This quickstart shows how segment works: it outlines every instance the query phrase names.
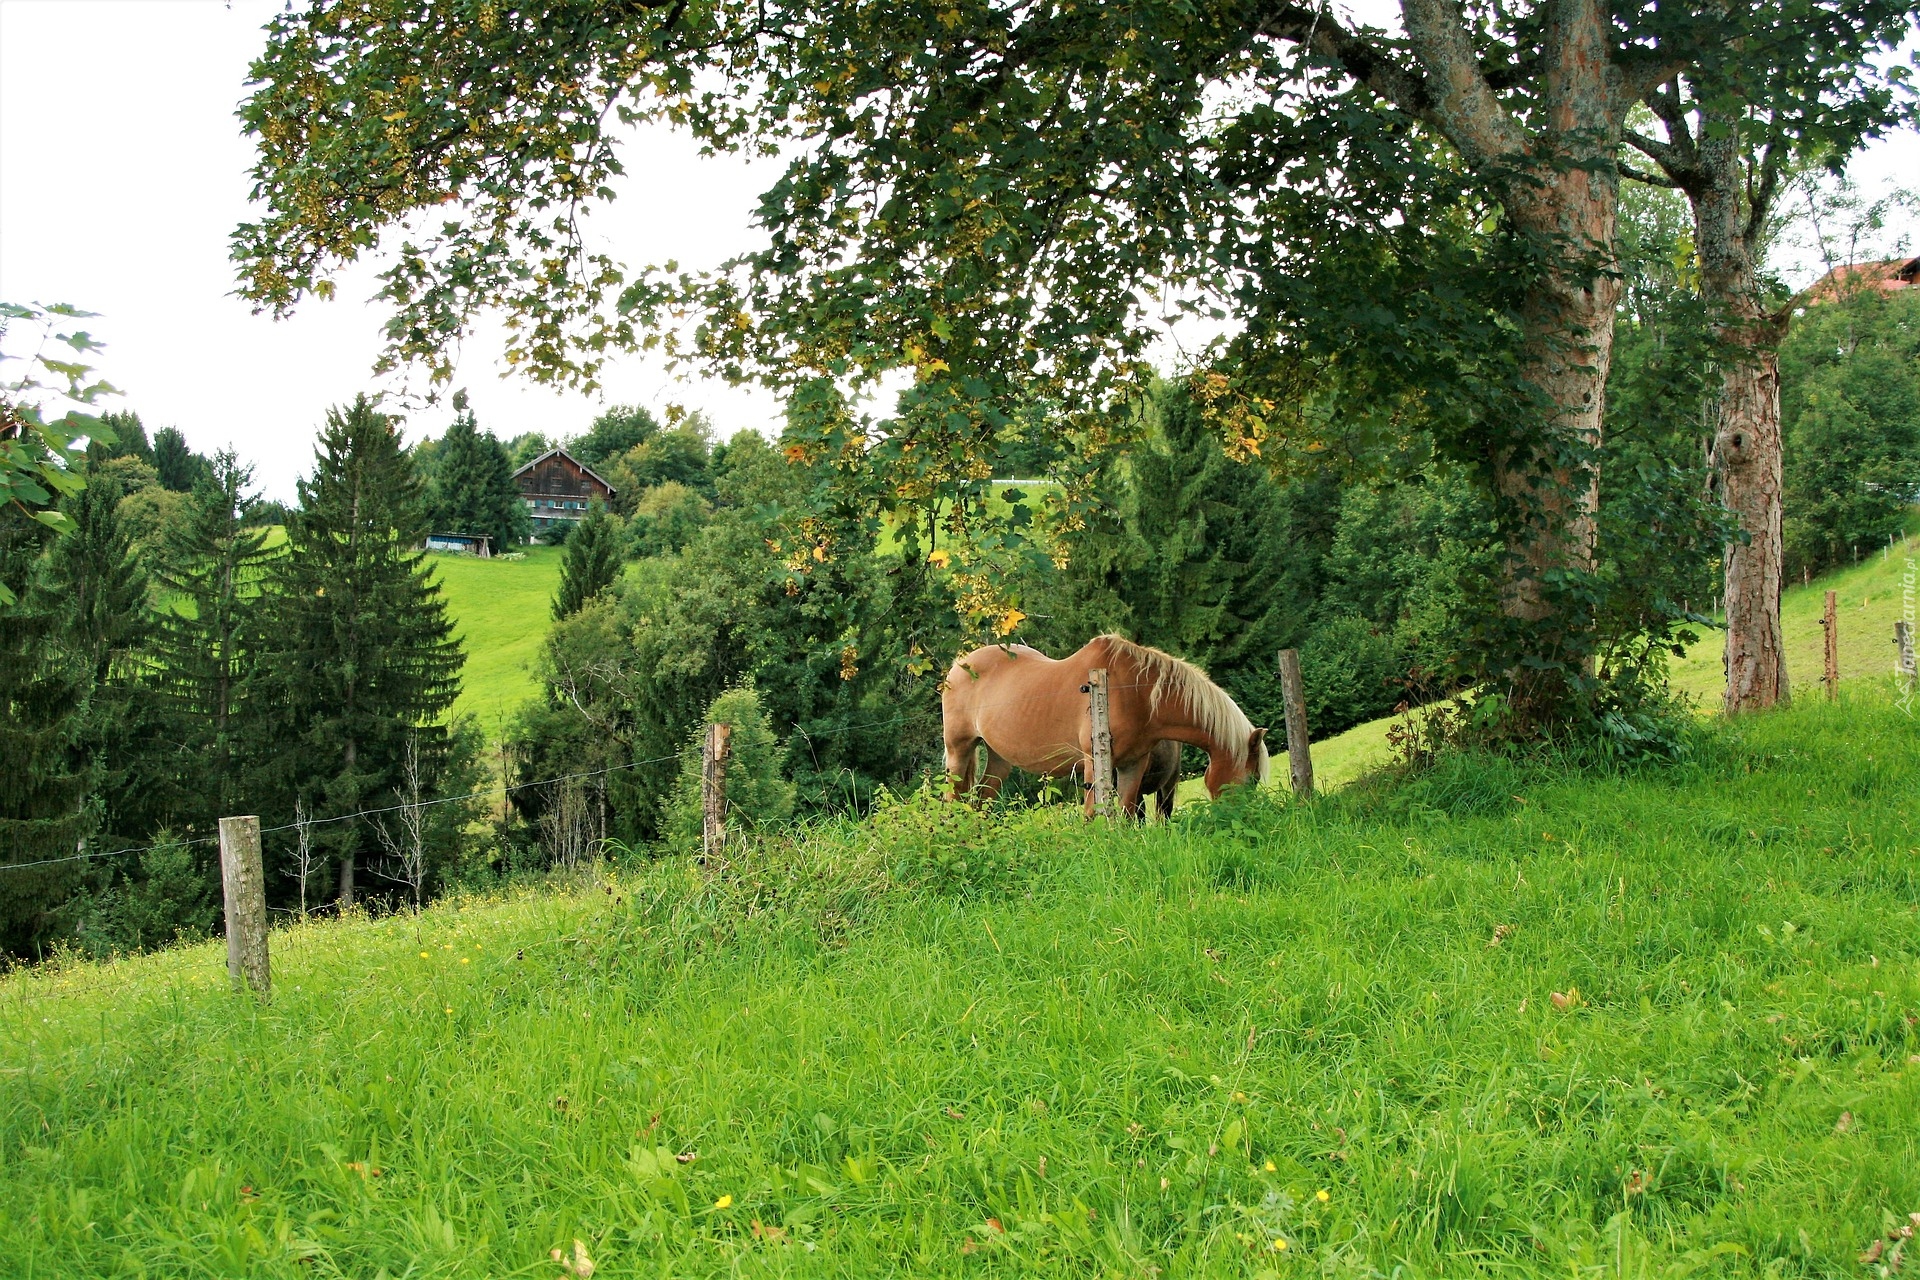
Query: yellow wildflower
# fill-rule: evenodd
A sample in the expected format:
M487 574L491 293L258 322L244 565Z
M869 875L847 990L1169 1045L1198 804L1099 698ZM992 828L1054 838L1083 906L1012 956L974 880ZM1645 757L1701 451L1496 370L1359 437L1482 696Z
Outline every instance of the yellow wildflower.
M1288 1241L1284 1238L1276 1238L1272 1245L1272 1249L1277 1252L1285 1252L1289 1247Z
M1322 1203L1327 1203L1330 1199L1330 1192L1325 1189L1321 1189L1316 1192L1316 1200Z
M1267 1160L1264 1165L1264 1170L1269 1173L1277 1171L1277 1165L1271 1160Z
M724 1210L730 1207L733 1202L733 1197L729 1194L724 1194L713 1203L716 1210Z

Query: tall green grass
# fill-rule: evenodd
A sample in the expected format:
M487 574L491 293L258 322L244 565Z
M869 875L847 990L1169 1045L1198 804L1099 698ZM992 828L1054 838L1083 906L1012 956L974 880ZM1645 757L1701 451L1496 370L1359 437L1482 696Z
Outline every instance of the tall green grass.
M1862 1276L1858 1254L1920 1205L1920 750L1911 720L1891 705L1860 699L1707 728L1690 766L1575 778L1496 760L1457 760L1402 787L1362 786L1303 807L1262 795L1196 808L1172 827L1106 830L1057 811L985 815L924 800L741 853L723 870L672 860L392 917L297 924L273 933L275 1000L264 1008L229 992L218 945L0 978L0 1253L7 1276L561 1276L548 1251L582 1240L600 1275Z
M552 624L551 603L559 582L563 549L549 546L525 547L523 559L484 559L454 554L429 555L466 654L461 691L454 714L475 716L486 734L496 737L503 722L539 691L534 672L540 651Z

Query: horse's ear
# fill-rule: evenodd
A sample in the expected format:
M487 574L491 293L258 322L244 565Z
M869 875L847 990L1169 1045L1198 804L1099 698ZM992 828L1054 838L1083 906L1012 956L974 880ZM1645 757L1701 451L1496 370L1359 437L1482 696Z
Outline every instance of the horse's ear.
M1256 727L1252 733L1250 741L1250 750L1261 745L1264 741L1267 729L1263 727Z

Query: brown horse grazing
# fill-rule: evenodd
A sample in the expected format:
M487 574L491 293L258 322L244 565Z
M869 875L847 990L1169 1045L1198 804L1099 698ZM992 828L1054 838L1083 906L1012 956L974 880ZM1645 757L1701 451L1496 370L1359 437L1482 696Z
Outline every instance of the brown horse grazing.
M1209 753L1206 786L1215 798L1225 786L1253 778L1264 781L1269 769L1263 729L1255 728L1229 695L1197 668L1166 653L1105 634L1060 661L1024 645L993 645L962 656L950 669L943 690L944 735L948 766L958 796L975 790L975 745L985 742L989 757L978 795L984 801L997 793L1013 765L1045 776L1090 775L1091 731L1085 687L1092 669L1107 668L1116 789L1123 813L1138 816L1144 778L1158 743L1189 743ZM1091 791L1085 804L1092 815Z

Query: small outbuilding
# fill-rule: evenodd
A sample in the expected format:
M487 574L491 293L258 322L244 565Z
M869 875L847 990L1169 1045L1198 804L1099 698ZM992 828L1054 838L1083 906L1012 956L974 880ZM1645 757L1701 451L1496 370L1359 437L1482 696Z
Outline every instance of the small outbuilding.
M554 449L534 459L514 473L514 480L525 503L532 526L536 533L560 523L574 523L584 518L594 501L610 508L616 495L615 488L563 449Z
M479 558L491 558L490 536L454 533L429 533L425 543L425 550L473 555Z

